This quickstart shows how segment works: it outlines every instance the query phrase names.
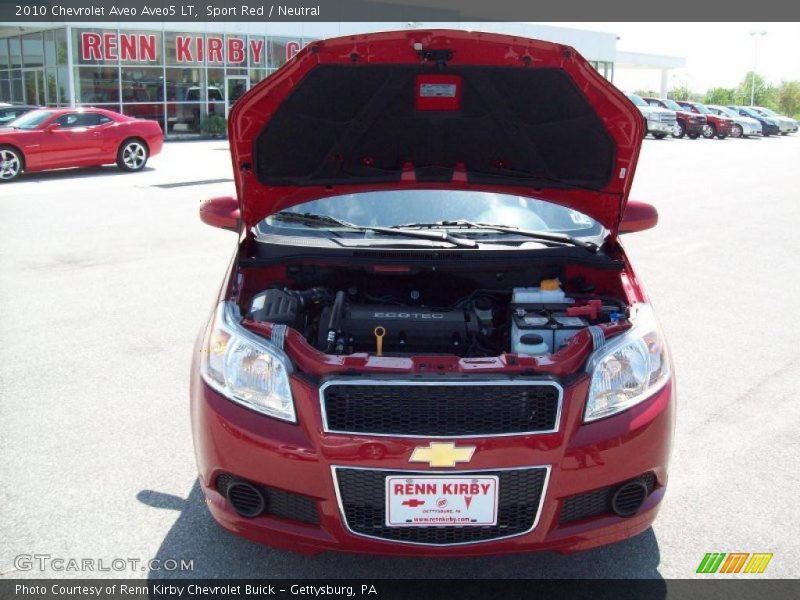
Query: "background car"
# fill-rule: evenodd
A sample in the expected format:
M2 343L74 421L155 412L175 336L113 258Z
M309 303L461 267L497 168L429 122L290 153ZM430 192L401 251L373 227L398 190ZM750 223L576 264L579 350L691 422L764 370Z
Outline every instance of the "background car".
M678 101L678 104L696 114L702 114L706 116L707 122L704 126L702 134L704 138L709 139L715 137L723 139L731 135L735 124L732 118L723 117L713 113L704 105L698 102Z
M675 111L666 109L648 104L643 98L635 94L625 94L639 110L646 119L647 127L646 133L652 134L656 139L662 139L674 132L677 120Z
M60 109L41 109L29 112L10 123L8 128L0 131L0 183L16 179L23 171L29 172L70 167L84 167L115 163L124 171L139 171L144 167L149 157L160 152L163 142L163 134L159 125L153 121L137 119L107 110L91 108L64 108Z
M0 128L8 126L12 121L29 112L38 108L37 106L23 105L0 104Z
M730 105L726 107L742 116L755 119L762 125L762 136L767 137L773 135L778 135L780 131L779 125L775 119L763 115L748 107Z
M796 120L786 116L780 115L769 108L756 106L751 106L750 109L768 118L770 118L776 121L779 127L781 135L786 135L790 133L794 133L798 131L798 123Z
M643 99L651 106L659 107L675 111L677 123L672 133L673 137L680 138L687 136L691 139L697 139L702 133L703 127L706 123L706 115L694 113L685 109L672 99L664 98L644 97Z
M715 114L720 116L732 118L735 123L730 137L736 138L762 134L762 126L760 122L754 118L738 114L737 112L725 106L713 105L707 105L708 109Z

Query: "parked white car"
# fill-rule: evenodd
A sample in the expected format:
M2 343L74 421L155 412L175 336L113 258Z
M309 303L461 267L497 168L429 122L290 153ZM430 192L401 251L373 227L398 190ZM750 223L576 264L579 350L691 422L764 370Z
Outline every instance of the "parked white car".
M762 135L762 126L760 122L753 118L742 115L735 111L725 106L715 105L706 105L707 108L715 114L733 119L735 123L734 127L731 133L731 137L737 138L741 137L745 137L753 135Z
M625 94L640 111L645 118L647 123L647 133L651 134L658 139L663 139L668 135L672 134L675 129L677 121L676 112L672 110L650 105L641 97L635 94Z

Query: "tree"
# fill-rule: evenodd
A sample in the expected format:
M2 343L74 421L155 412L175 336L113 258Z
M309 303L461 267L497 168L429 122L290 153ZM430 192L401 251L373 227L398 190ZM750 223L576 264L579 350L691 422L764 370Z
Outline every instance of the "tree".
M776 88L767 84L763 77L752 71L749 71L736 90L736 95L735 99L737 104L751 105L751 93L754 91L752 104L756 106L763 106L772 108L777 106L776 97Z
M716 87L718 88L713 88L707 91L704 99L704 103L716 105L727 105L736 104L735 98L736 90L731 88L726 88Z
M649 90L639 89L634 92L634 94L635 94L642 97L659 97L660 95L659 93L653 90Z
M791 81L787 82L782 82L777 91L777 110L782 114L796 117L800 117L800 81Z
M694 94L684 82L678 86L672 89L668 94L668 98L675 100L682 101L690 101L697 98L697 94Z

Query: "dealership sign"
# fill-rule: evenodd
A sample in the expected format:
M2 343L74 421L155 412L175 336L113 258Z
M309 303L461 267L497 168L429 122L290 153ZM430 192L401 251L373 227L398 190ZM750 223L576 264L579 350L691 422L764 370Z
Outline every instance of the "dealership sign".
M176 61L180 63L206 62L210 63L245 64L249 52L252 64L261 64L265 55L265 43L263 39L246 39L229 35L226 40L222 36L184 35L175 35ZM159 45L156 34L136 33L110 33L81 32L81 56L83 61L98 60L132 62L157 62ZM302 48L298 41L287 41L285 48L285 61L290 59Z

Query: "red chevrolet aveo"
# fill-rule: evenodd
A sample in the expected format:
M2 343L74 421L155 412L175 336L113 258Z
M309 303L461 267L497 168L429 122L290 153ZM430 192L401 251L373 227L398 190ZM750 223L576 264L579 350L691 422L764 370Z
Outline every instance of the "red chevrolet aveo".
M163 142L163 132L156 121L138 119L107 110L94 108L59 108L34 110L16 119L0 130L0 183L14 180L24 172L31 172L72 167L87 167L115 163L124 171L138 171L144 168L149 157L160 153Z
M214 198L200 207L203 222L239 232L238 244L212 314L197 343L191 379L191 415L200 480L212 516L227 530L263 543L308 553L332 550L388 554L452 556L550 550L568 553L618 541L647 529L654 519L665 491L675 409L672 368L665 339L617 236L656 225L655 208L627 200L645 126L636 107L570 47L503 35L438 30L371 34L315 42L237 102L230 115L229 130L238 199Z

